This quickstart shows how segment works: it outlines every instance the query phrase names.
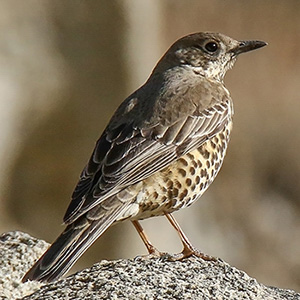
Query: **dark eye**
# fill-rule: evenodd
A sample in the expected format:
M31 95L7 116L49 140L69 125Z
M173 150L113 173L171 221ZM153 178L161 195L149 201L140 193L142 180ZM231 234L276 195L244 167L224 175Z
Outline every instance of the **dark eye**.
M214 52L218 49L218 44L215 42L209 42L205 45L205 49L208 51L213 53Z

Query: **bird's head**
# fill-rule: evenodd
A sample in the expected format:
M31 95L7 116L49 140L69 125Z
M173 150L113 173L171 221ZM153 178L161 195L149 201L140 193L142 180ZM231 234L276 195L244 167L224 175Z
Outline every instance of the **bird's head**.
M239 54L254 50L267 45L265 42L259 41L238 41L219 33L196 33L184 37L176 41L168 50L158 63L154 71L164 72L164 71L174 67L181 66L191 68L197 73L209 78L211 78L222 81L227 70L231 68Z

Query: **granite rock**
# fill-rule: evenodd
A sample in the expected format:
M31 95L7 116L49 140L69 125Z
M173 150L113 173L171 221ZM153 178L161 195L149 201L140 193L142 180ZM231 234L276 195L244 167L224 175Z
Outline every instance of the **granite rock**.
M244 272L219 259L215 262L194 258L186 259L182 261L172 262L164 258L157 258L145 259L141 258L111 261L102 261L89 268L49 284L43 284L35 282L22 283L21 278L33 263L45 250L49 245L45 242L32 237L25 233L19 232L9 232L0 236L0 299L48 300L63 299L198 299L271 299L300 300L300 294L293 291L265 286L249 276Z

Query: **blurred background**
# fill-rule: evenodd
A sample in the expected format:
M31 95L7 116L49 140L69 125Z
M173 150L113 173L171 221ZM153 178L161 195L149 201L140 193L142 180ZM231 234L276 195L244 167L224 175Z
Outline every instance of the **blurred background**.
M146 80L157 61L171 44L181 36L198 31L210 31L221 32L239 40L256 39L268 42L268 47L240 57L234 68L226 75L225 82L235 102L234 130L225 163L218 177L199 202L188 208L174 214L193 244L208 254L216 256L243 270L264 284L300 290L300 133L300 1L259 0L247 1L222 0L200 1L165 0L81 1L39 0L15 1L0 2L0 158L2 171L0 175L0 232L22 230L51 243L63 229L62 219L79 176L93 149L95 143L114 111L123 100ZM84 267L103 259L132 258L147 251L129 221L108 230L82 258L71 271ZM142 222L152 242L161 250L175 253L181 250L179 239L164 217L147 220Z

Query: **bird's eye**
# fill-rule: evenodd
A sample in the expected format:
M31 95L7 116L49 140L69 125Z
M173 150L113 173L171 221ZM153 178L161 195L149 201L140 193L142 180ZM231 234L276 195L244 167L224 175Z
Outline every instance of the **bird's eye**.
M215 42L209 42L204 46L207 51L212 53L216 51L218 48L218 44Z

